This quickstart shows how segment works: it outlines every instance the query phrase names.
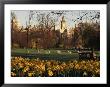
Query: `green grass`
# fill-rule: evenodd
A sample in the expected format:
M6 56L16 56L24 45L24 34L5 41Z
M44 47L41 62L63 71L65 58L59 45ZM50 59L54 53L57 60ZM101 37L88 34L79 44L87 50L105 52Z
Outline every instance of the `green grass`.
M67 51L69 51L71 50L61 50L62 52L61 53L57 53L58 50L52 49L45 49L47 50L40 49L41 52L40 53L36 52L39 50L35 49L12 49L11 52L12 52L12 56L25 56L23 57L29 56L29 58L35 58L48 59L64 60L77 59L78 59L79 55L78 57L78 53L72 50L71 51L72 51L71 54ZM50 53L47 52L50 51Z
M100 51L94 51L97 56L100 56Z
M59 50L53 49L49 49L43 50L45 49L40 49L39 48L40 52L39 54L37 49L13 49L11 50L12 56L18 56L27 57L28 56L30 58L34 58L49 59L63 60L78 59L79 58L79 54L74 50L61 50L60 49L61 53L56 52ZM100 51L94 51L98 57L99 55L100 57ZM69 52L67 51L71 51L71 55ZM47 52L50 51L50 53Z
M26 54L24 53L33 54L37 54L38 52L38 50L36 49L12 49L11 52L14 53L23 53ZM47 50L49 49L46 50L40 49L40 53L38 54L58 54L58 52L57 51L59 50L54 50L53 48L53 50L51 49ZM71 55L75 53L77 53L75 51L71 50L60 50L61 52L61 54L68 55L68 54ZM71 51L71 54L69 52L67 51ZM51 51L50 52L50 53L47 52ZM59 54L60 54L60 53L59 52Z
M35 52L36 50L37 49L12 49L11 52L14 53L27 53L28 51L29 50L31 52Z

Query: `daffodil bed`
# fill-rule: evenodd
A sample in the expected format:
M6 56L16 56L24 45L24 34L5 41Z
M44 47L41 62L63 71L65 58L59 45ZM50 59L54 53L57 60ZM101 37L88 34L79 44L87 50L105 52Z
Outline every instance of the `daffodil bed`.
M100 61L96 60L82 60L80 61L76 60L72 60L64 62L65 61L49 60L41 60L38 58L29 59L29 58L16 57L12 57L11 62L11 76L14 77L99 77L100 75Z

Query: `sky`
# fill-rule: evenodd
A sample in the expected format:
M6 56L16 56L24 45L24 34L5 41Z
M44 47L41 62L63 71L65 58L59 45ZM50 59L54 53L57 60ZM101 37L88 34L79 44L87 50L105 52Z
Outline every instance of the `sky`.
M100 11L98 10L30 10L32 11L28 10L13 10L10 12L13 12L16 16L17 20L19 21L19 25L25 27L27 26L25 25L29 25L29 15L33 16L32 17L31 22L32 27L33 25L37 25L38 23L38 21L42 14L43 16L44 14L47 15L49 14L50 15L49 18L54 20L55 22L55 26L56 24L57 28L59 28L59 24L61 20L61 19L63 15L66 21L67 27L71 28L76 26L75 25L75 24L77 25L78 23L82 21L83 22L87 21L88 22L93 22L91 21L95 22L97 20L99 22L100 22ZM79 19L82 17L82 20ZM99 17L99 18L95 18L98 17Z

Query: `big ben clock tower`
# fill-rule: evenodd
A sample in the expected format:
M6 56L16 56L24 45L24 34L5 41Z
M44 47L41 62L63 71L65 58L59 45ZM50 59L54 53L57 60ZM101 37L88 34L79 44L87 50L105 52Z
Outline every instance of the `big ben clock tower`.
M61 26L60 33L63 33L66 28L67 28L65 18L64 20L64 16L63 15L61 22Z

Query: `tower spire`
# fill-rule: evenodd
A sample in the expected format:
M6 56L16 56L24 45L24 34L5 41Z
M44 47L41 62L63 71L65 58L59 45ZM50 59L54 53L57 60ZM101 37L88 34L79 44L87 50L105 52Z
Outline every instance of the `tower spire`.
M64 16L62 16L61 23L61 27L60 32L63 33L66 28L66 22Z

